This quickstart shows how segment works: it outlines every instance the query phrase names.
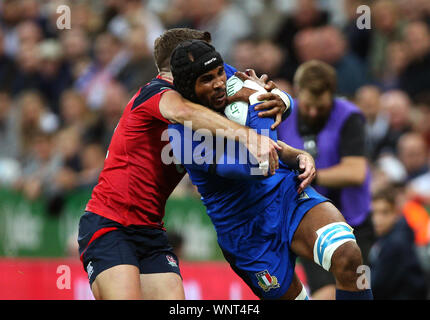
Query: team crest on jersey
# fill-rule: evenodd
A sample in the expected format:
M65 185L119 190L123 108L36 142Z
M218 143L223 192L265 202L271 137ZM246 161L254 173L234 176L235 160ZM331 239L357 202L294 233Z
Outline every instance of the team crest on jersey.
M171 255L166 255L166 258L170 266L171 265L173 267L178 267L177 263L174 257L170 256Z
M269 272L265 270L255 274L258 280L258 283L261 288L266 292L274 288L279 288L280 286L276 277L275 276L271 276Z

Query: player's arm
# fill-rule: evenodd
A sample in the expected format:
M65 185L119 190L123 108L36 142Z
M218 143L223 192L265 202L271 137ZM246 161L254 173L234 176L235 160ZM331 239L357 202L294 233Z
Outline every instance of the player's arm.
M179 160L181 164L183 164L187 170L197 170L219 175L220 176L231 179L261 179L268 176L268 170L261 170L259 165L255 158L252 157L244 146L237 142L232 140L226 142L221 138L221 144L211 142L215 141L212 136L206 136L193 131L191 129L180 124L171 124L169 127L169 139L175 159ZM217 152L216 147L222 148Z
M263 179L270 176L268 173L268 165L264 165L258 164L256 160L245 150L241 149L239 143L235 142L234 148L224 147L223 153L216 157L214 162L211 167L212 172L225 178L234 179L249 179L253 180L258 179Z
M317 175L315 180L315 184L331 188L340 188L350 186L358 186L364 183L366 177L367 165L367 161L365 155L365 138L364 119L358 114L353 114L345 123L341 133L341 138L339 146L340 159L340 163L331 167L317 170Z
M223 116L203 106L191 102L183 98L180 94L173 90L169 90L162 95L160 101L159 106L162 116L173 123L177 123L182 124L194 130L203 129L207 129L215 136L221 135L230 140L239 141L243 143L252 155L256 158L258 162L270 162L270 171L273 175L279 166L277 152L280 148L277 143L268 137L258 134L253 130L229 120Z
M297 149L290 146L279 140L278 139L278 143L282 148L279 152L279 156L281 160L291 168L297 169L301 172L298 178L302 180L298 189L298 193L301 193L306 187L310 185L315 177L316 173L315 164L313 157L307 152L303 150Z

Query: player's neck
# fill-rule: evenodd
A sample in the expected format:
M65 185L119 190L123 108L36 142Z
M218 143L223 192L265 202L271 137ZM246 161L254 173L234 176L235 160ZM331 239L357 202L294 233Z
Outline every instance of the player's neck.
M167 82L173 83L173 76L171 72L162 71L159 73L159 77L164 80L169 81Z

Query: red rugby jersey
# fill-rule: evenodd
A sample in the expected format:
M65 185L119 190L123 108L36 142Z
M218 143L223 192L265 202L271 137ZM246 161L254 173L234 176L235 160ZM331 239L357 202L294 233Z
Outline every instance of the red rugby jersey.
M117 222L123 225L143 225L163 229L163 219L165 211L165 204L169 196L185 174L184 168L173 164L165 165L161 159L161 152L168 142L161 139L162 132L167 129L170 122L162 116L159 110L159 103L161 96L165 91L173 89L172 84L158 77L140 89L127 105L113 135L99 180L86 207L87 210Z

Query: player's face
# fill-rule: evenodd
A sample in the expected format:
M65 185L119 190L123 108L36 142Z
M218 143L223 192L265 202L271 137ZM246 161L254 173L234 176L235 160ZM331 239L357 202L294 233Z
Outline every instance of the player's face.
M215 110L220 110L224 108L226 104L227 99L226 84L226 76L223 65L222 65L202 75L196 80L195 89L196 96L200 103L211 108Z
M319 96L315 96L307 90L301 90L298 95L298 99L299 111L300 116L309 127L318 127L325 122L329 115L332 107L333 102L331 93L327 91Z

